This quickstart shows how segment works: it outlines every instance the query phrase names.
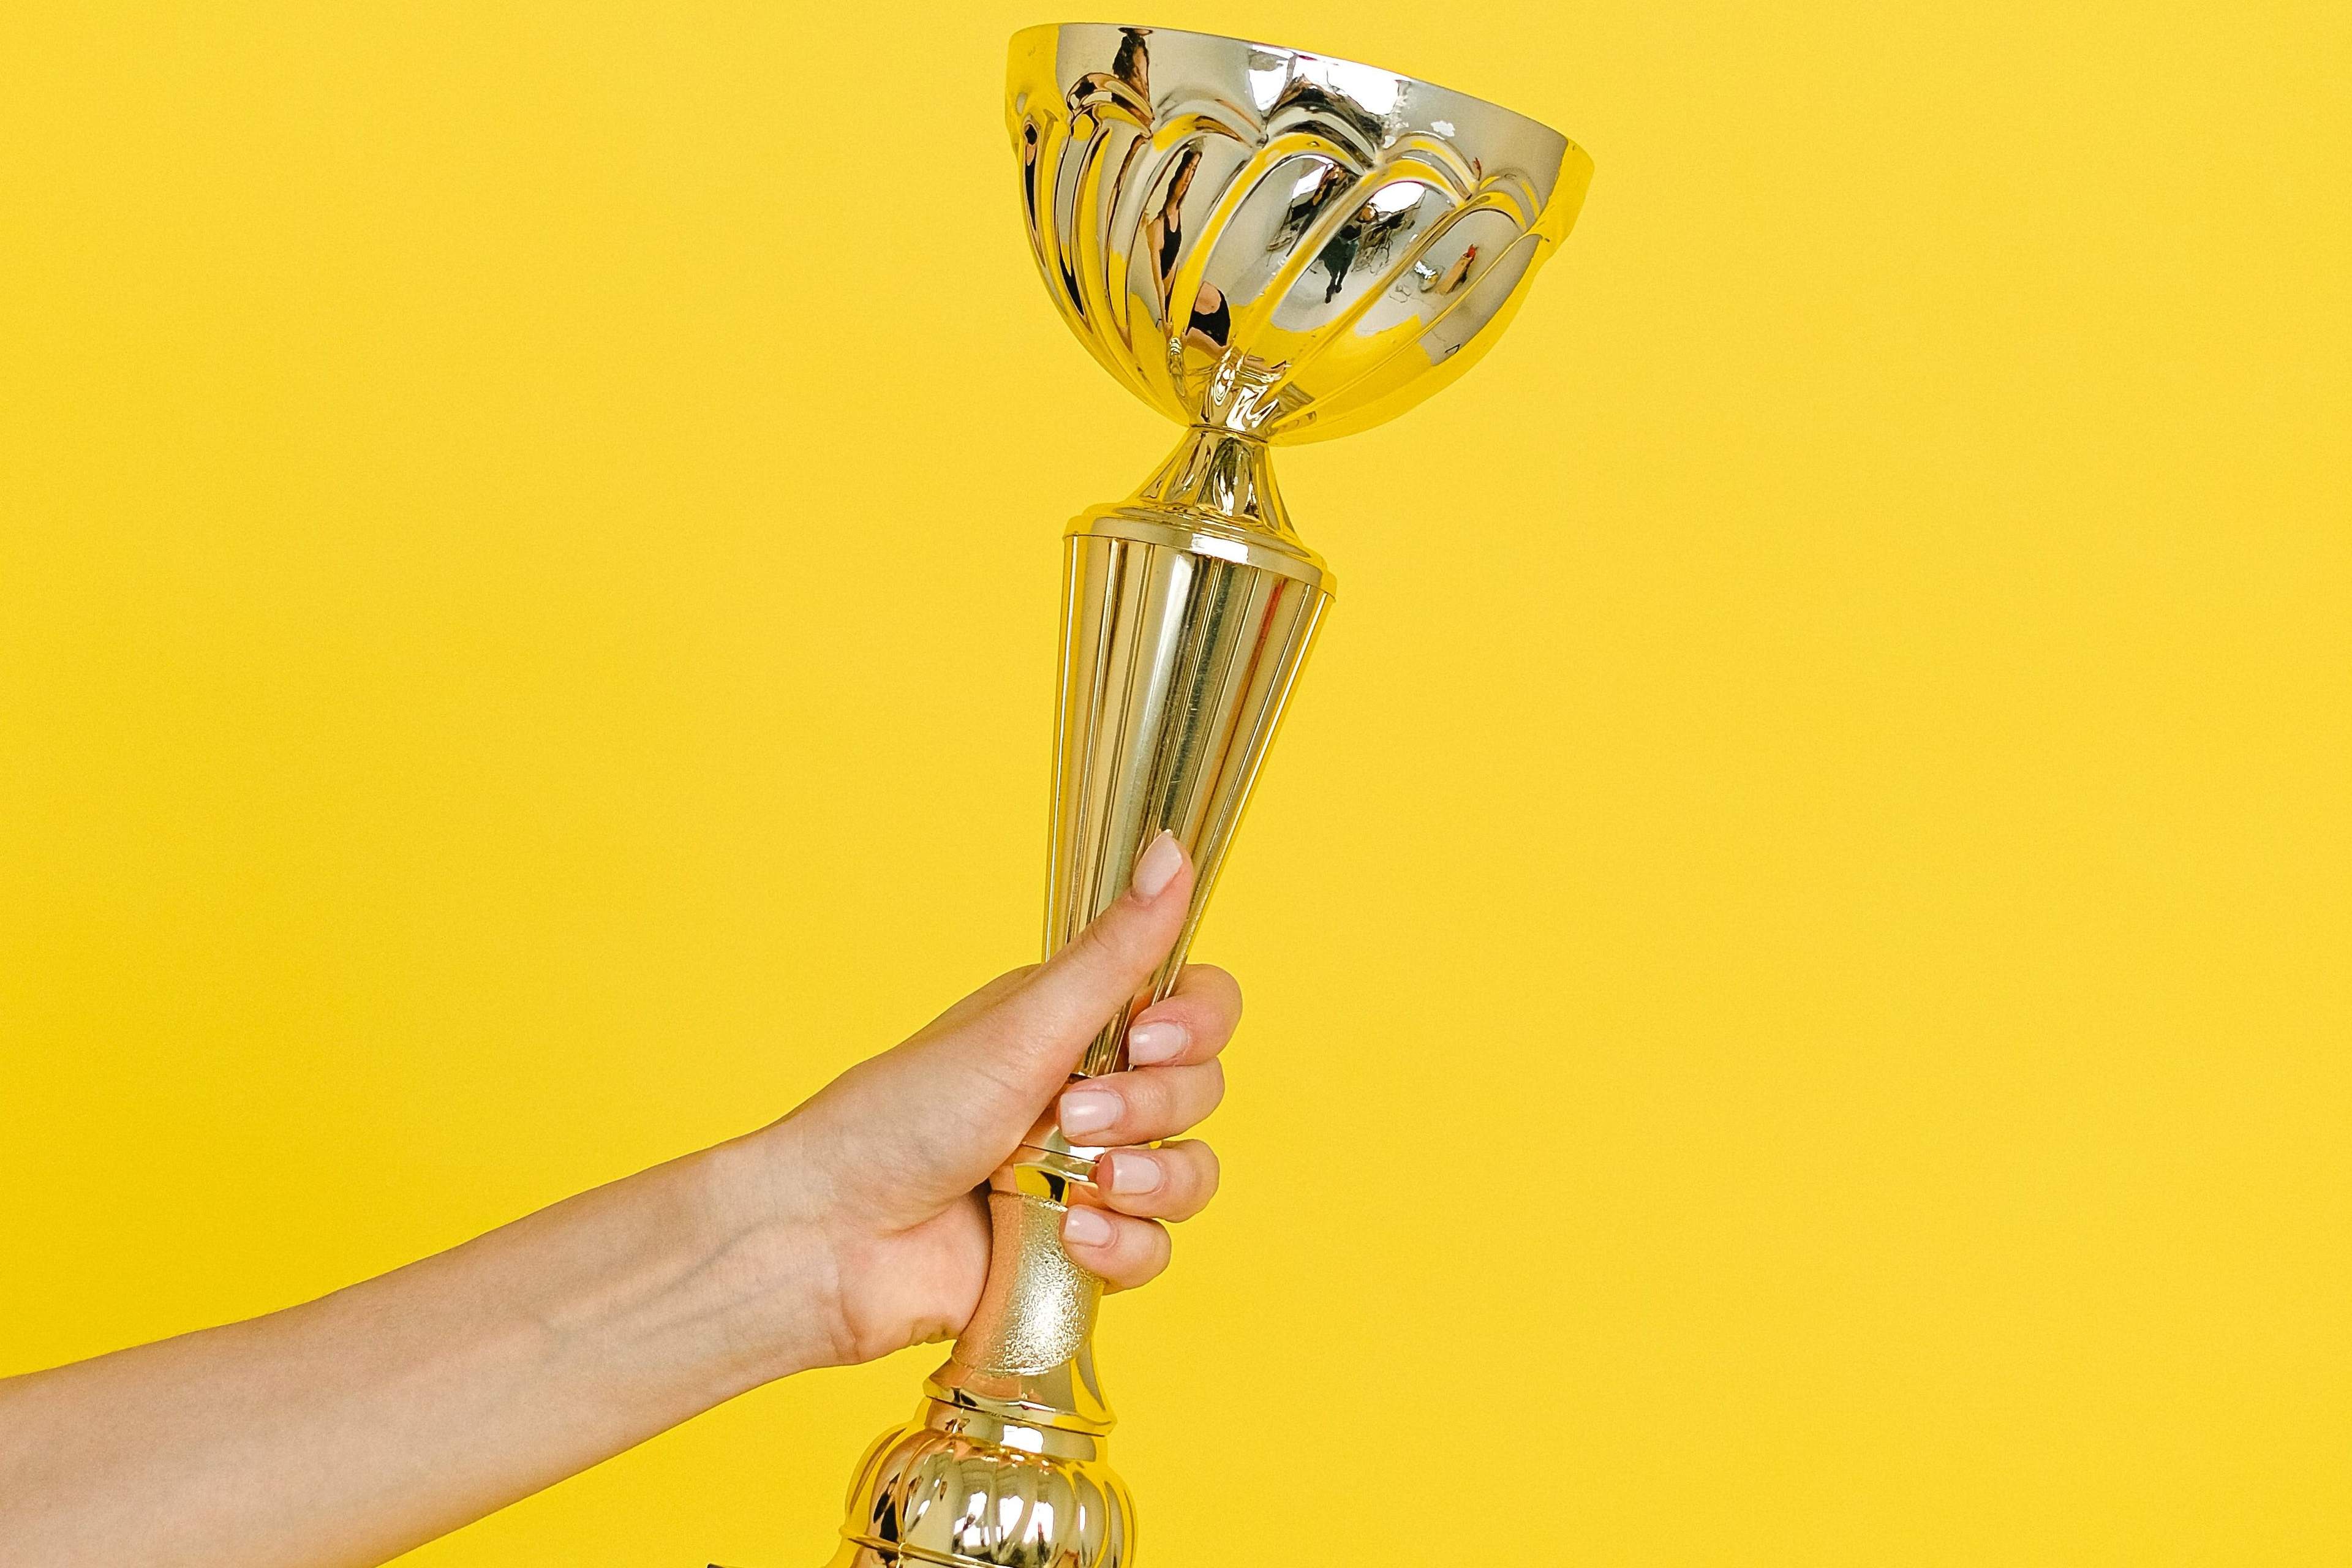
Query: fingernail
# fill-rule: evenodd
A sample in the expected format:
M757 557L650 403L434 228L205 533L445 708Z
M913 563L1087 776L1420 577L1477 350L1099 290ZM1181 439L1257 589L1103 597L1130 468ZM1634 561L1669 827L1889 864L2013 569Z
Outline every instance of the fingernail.
M1062 1131L1066 1133L1082 1135L1108 1128L1117 1119L1121 1104L1116 1094L1100 1090L1075 1090L1062 1096L1059 1110Z
M1108 1243L1113 1233L1110 1220L1092 1207L1080 1205L1069 1208L1066 1212L1063 1228L1066 1238L1072 1243L1084 1246L1097 1247Z
M1108 1161L1110 1168L1110 1189L1114 1194L1146 1194L1157 1190L1162 1184L1162 1173L1156 1160L1148 1155L1123 1153Z
M1129 1029L1127 1039L1129 1058L1132 1065L1151 1065L1171 1060L1181 1054L1189 1040L1188 1033L1182 1026L1171 1021L1158 1020L1138 1024Z
M1163 829L1138 861L1131 879L1132 890L1140 900L1150 903L1167 889L1182 865L1184 852L1172 833Z

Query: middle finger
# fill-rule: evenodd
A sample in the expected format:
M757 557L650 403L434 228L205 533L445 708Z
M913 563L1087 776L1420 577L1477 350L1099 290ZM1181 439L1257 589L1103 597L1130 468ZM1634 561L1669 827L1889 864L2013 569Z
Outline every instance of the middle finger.
M1062 1131L1075 1142L1098 1146L1147 1143L1181 1134L1213 1111L1223 1098L1224 1082L1221 1063L1213 1060L1192 1065L1137 1069L1086 1080L1065 1090L1057 1107Z

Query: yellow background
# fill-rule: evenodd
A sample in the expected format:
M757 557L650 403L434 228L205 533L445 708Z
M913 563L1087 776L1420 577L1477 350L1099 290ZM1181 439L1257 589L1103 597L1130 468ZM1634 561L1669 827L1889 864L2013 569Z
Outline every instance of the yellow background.
M2352 529L2347 508L2352 16L2343 5L1381 4L1169 5L1150 19L1324 47L1462 86L1562 126L1598 160L1587 216L1500 348L1463 384L1392 427L1282 456L1289 502L1343 588L1200 952L1239 971L1253 1000L1219 1120L1228 1195L1182 1237L1172 1278L1109 1312L1104 1351L1153 1564L2338 1563L2352 1557ZM1031 5L99 5L12 7L0 75L0 1365L24 1369L305 1299L767 1117L1029 950L1037 921L1060 522L1129 488L1172 439L1056 323L1021 242L999 101L1004 39ZM928 1352L772 1387L428 1550L417 1564L815 1564L860 1445L911 1405Z

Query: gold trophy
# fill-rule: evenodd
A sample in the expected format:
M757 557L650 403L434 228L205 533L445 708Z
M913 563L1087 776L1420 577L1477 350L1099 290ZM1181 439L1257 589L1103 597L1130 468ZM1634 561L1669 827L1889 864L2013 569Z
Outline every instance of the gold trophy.
M1199 870L1187 926L1153 984L1092 1042L1081 1076L1122 1068L1128 1018L1173 984L1332 590L1330 570L1296 534L1273 482L1268 447L1353 432L1398 415L1461 374L1492 344L1579 210L1591 171L1588 155L1557 132L1487 102L1402 76L1308 52L1158 27L1069 25L1030 27L1011 40L1007 111L1029 237L1047 289L1068 324L1113 376L1185 428L1176 448L1129 500L1086 511L1068 527L1045 951L1056 950L1123 890L1135 856L1163 827L1179 836ZM1048 1119L991 1181L993 1251L984 1299L909 1423L876 1442L853 1479L836 1568L1133 1568L1137 1539L1132 1500L1105 1458L1111 1418L1090 1350L1102 1282L1070 1262L1058 1242L1065 1206L1092 1201L1096 1148L1074 1146ZM1443 493L1419 489L1390 500L1426 508Z

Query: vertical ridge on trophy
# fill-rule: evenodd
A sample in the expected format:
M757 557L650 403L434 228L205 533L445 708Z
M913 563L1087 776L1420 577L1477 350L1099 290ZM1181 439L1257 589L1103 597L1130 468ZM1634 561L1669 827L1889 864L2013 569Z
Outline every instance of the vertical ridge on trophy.
M1333 593L1332 573L1293 527L1274 480L1270 447L1360 431L1395 416L1458 376L1492 344L1575 219L1592 166L1580 148L1538 122L1465 94L1321 54L1166 28L1082 24L1030 27L1012 39L1006 109L1029 240L1048 292L1075 333L1123 385L1184 427L1179 445L1130 498L1084 511L1067 528L1045 947L1053 952L1119 894L1139 849L1164 828L1181 839L1199 872L1184 932L1149 987L1107 1024L1080 1063L1081 1077L1119 1070L1129 1018L1174 983ZM990 1181L994 1247L983 1300L908 1423L877 1438L855 1474L835 1568L1134 1568L1136 1507L1106 1455L1113 1417L1095 1369L1091 1341L1102 1285L1063 1253L1058 1225L1068 1205L1093 1202L1096 1148L1072 1142L1048 1116ZM1441 486L1376 498L1383 505L1442 506Z

